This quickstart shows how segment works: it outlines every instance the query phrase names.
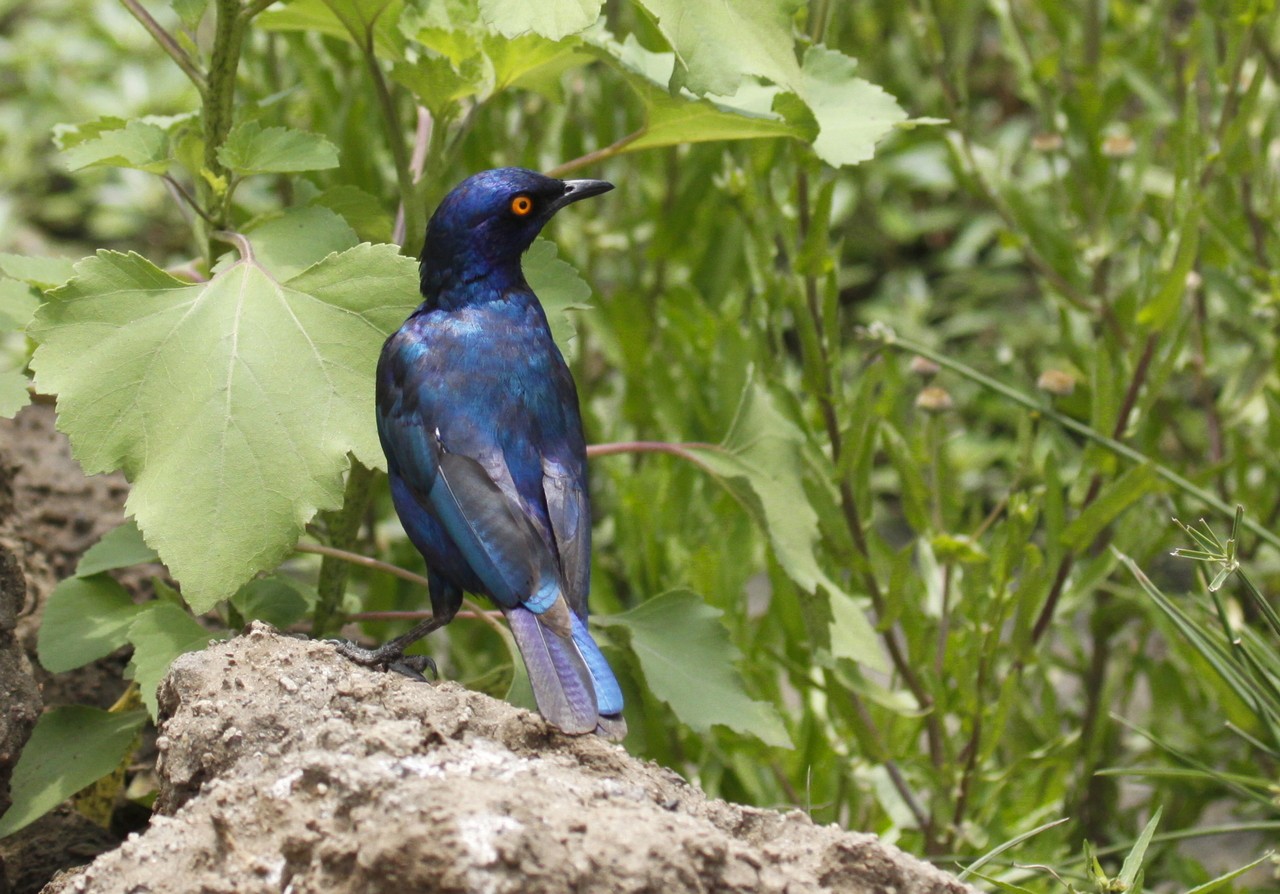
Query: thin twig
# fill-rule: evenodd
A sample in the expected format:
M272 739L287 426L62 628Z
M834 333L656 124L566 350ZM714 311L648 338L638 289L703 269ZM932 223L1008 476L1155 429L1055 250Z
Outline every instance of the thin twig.
M122 4L151 35L154 39L188 77L203 95L207 85L207 78L195 62L173 36L163 28L137 0L121 0Z
M217 226L215 219L204 210L193 196L174 178L168 174L162 174L161 178L170 189L173 194L182 200L205 221L212 225Z
M547 171L548 176L559 177L583 167L605 160L621 153L631 144L647 133L647 125L638 130L621 138L610 145L565 162Z
M359 554L323 545L299 542L295 546L295 551L333 557L374 570L378 570L429 589L429 579L401 567ZM464 598L462 605L476 617L486 623L501 635L501 624L490 613L470 600Z

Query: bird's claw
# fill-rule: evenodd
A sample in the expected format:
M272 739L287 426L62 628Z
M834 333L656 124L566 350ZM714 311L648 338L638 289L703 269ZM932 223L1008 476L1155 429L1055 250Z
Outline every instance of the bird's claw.
M426 681L423 671L429 669L433 678L440 678L434 659L424 655L405 656L402 651L384 646L374 649L365 648L347 640L331 639L337 653L351 661L364 667L377 668L395 672L419 681Z

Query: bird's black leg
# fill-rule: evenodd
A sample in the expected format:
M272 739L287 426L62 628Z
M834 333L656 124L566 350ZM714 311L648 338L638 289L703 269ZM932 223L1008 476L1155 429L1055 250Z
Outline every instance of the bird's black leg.
M405 633L374 649L368 649L347 641L335 641L337 652L355 663L368 667L378 667L398 672L416 679L425 680L422 671L430 667L433 676L438 676L434 661L426 656L404 656L404 651L408 646L451 621L453 613L446 615L435 615L420 622Z

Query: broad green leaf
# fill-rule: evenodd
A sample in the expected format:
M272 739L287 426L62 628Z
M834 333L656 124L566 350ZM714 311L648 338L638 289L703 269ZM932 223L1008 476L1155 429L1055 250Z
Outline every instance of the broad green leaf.
M479 56L475 56L457 66L447 57L422 54L413 62L397 62L390 71L393 79L410 90L420 104L426 107L438 119L447 120L455 116L458 101L465 98L489 93L491 80Z
M114 166L134 168L157 174L165 173L172 160L168 132L158 125L139 121L130 121L122 128L108 131L63 150L63 159L72 171L94 166Z
M253 580L242 586L231 600L232 604L246 621L257 619L282 629L299 620L308 609L308 601L293 582L280 576L272 576Z
M128 628L141 609L118 582L106 575L69 578L58 584L49 596L38 635L37 652L41 665L52 673L60 673L82 666L108 655L128 642Z
M854 76L857 61L839 52L819 45L810 47L804 54L802 74L797 91L816 120L818 132L812 143L818 157L832 166L853 165L871 158L877 141L885 136L896 125L906 120L907 116L895 99L880 87Z
M781 86L795 86L802 75L796 60L792 24L795 15L803 5L802 0L739 0L730 4L717 0L641 0L641 5L655 17L659 29L674 51L682 69L682 84L697 94L733 94L748 75L764 77Z
M791 748L792 742L774 707L751 699L733 665L741 657L719 619L723 612L706 604L702 598L688 590L674 590L653 598L627 612L593 619L598 625L625 629L649 689L653 695L669 705L679 720L700 733L708 733L713 725L722 725L741 733L752 735L771 746Z
M138 732L146 721L146 713L140 710L116 713L85 706L61 706L49 710L40 717L14 769L12 780L12 806L0 819L0 839L10 835L42 816L82 789L116 769L133 746Z
M1074 551L1086 548L1102 530L1124 511L1144 496L1159 486L1159 479L1152 464L1144 464L1130 469L1104 488L1096 499L1068 525L1062 536L1063 544Z
M328 169L338 166L338 149L321 135L286 127L262 127L257 121L246 121L234 127L225 142L218 150L218 158L226 167L244 175L295 172Z
M599 57L618 70L626 82L638 95L645 106L646 125L641 136L626 146L628 152L692 142L806 136L806 131L794 126L772 111L773 98L778 94L777 88L761 86L752 81L745 82L734 96L699 99L687 91L680 91L673 95L665 84L674 60L673 54L651 52L640 46L633 36L628 35L623 44L604 40L598 44Z
M31 286L16 279L0 278L0 331L21 331L28 325L40 303L38 295Z
M19 280L43 290L55 288L63 284L73 276L74 262L65 258L25 256L0 252L0 271L15 280Z
M367 3L318 0L292 0L287 5L271 8L254 19L254 26L266 30L317 33L363 45L367 31L371 24L374 53L381 59L399 60L404 56L404 38L398 28L398 21L403 5L402 0L373 0Z
M19 369L3 368L4 360L0 356L0 417L11 418L30 402L29 381L28 377Z
M372 34L377 23L385 16L393 20L401 5L400 0L324 0L325 5L343 25L347 29L348 33L359 45L363 45Z
M548 94L550 84L557 81L564 71L590 62L593 57L582 51L581 42L573 39L554 41L533 34L527 34L511 39L485 34L481 43L482 49L492 67L495 90L517 87L541 90Z
M804 489L803 458L804 434L779 411L771 395L760 385L750 381L744 391L731 428L719 447L691 448L701 465L717 476L758 522L767 535L777 559L789 578L809 594L822 589L830 595L846 591L821 569L815 554L820 542L819 519ZM840 623L849 627L840 636L853 638L847 642L865 643L876 638L860 612L843 612ZM877 668L883 664L877 651L859 659Z
M479 8L482 19L505 37L514 38L529 31L552 40L557 40L584 29L596 21L599 16L603 0L540 0L536 3L525 0L479 0Z
M570 313L590 309L591 288L572 265L558 258L556 244L544 239L537 239L525 255L522 262L526 279L545 310L555 340L562 351L567 354L571 340L576 336Z
M174 659L185 653L204 649L210 640L224 638L229 634L210 631L201 626L191 615L178 606L167 602L154 602L146 604L130 625L128 637L134 646L134 653L125 675L138 682L142 699L151 718L158 716L157 690Z
M363 245L328 257L295 276L282 279L248 255L202 284L179 281L138 255L103 252L78 264L75 279L49 296L31 329L40 345L32 361L39 389L59 395L59 426L69 435L76 456L90 475L121 468L133 483L126 509L182 586L193 609L203 613L259 571L272 569L286 556L314 512L340 505L348 452L372 468L384 465L372 419L373 371L384 337L419 303L415 265L389 245Z
M312 205L291 208L282 214L258 222L246 233L252 245L256 262L278 279L290 279L332 254L351 248L359 242L355 232L346 221L336 213L324 207ZM228 253L215 269L215 273L225 271L236 263L233 253Z
M392 235L392 216L373 195L351 185L339 185L323 191L309 200L310 205L327 208L342 217L355 232L358 241L375 243L390 242Z
M84 553L77 565L76 577L85 578L109 570L158 561L157 553L146 544L135 522L131 518L110 531Z

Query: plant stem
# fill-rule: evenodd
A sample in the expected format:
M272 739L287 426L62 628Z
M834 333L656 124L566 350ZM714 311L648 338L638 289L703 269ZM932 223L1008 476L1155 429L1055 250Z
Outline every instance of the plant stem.
M1154 472L1177 489L1228 517L1234 516L1234 508L1213 494L1135 449L1096 431L1089 426L1055 410L1042 400L1019 391L965 364L914 340L900 336L882 327L873 327L862 331L862 337L884 347L916 354L927 358L1031 411L1040 415L1131 462L1151 465ZM1268 544L1280 550L1280 537L1246 516L1242 524Z
M342 506L336 511L325 512L322 516L330 547L345 552L356 542L366 507L370 498L370 489L375 473L352 457L345 488ZM349 564L342 555L323 554L317 589L319 594L313 621L313 636L324 636L342 604L348 578Z
M580 168L606 160L623 152L630 144L646 134L648 129L646 125L636 131L621 138L610 145L565 162L547 171L547 175L553 177L561 177Z
M157 22L138 0L121 0L122 4L148 32L159 45L172 59L203 95L209 85L204 73L177 40Z

